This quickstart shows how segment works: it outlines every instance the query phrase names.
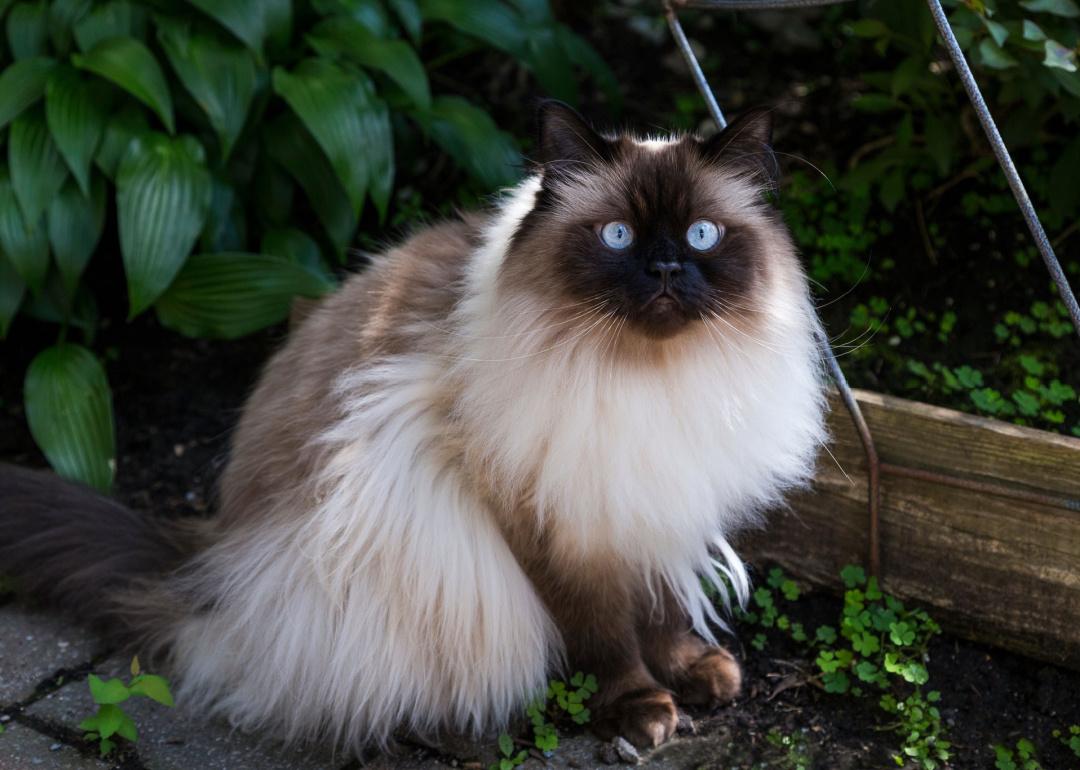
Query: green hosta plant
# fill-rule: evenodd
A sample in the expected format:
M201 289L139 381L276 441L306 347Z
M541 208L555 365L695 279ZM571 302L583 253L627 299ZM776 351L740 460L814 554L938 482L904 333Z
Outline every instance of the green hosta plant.
M0 3L0 234L0 338L7 336L19 314L57 325L59 342L35 358L26 376L26 409L34 438L58 472L107 490L115 463L110 395L104 369L91 351L98 315L96 299L82 279L92 259L119 254L125 271L128 319L153 311L163 325L188 336L235 337L283 320L294 295L318 296L336 285L330 267L345 257L368 203L383 221L393 204L397 144L437 146L457 163L479 193L513 182L520 162L516 144L481 108L458 95L432 89L427 72L467 53L492 48L514 58L550 94L573 102L581 70L594 75L615 102L614 77L587 43L553 18L546 0L179 0L23 0Z

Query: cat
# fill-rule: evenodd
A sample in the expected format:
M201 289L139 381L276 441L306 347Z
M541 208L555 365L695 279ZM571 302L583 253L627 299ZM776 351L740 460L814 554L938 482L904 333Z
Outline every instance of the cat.
M714 137L601 135L566 104L543 103L533 172L486 211L421 229L317 304L264 369L235 429L216 515L206 520L158 521L44 473L8 467L0 471L0 572L19 576L27 589L124 628L144 655L158 651L178 685L178 702L247 730L267 730L287 741L323 740L358 751L388 744L397 731L424 736L487 732L502 727L560 670L592 673L601 687L591 702L593 731L651 748L675 732L678 705L731 701L740 691L741 667L713 636L719 615L701 580L722 578L745 600L749 581L727 538L809 478L824 431L825 399L815 311L791 237L767 196L777 177L768 110L750 111Z

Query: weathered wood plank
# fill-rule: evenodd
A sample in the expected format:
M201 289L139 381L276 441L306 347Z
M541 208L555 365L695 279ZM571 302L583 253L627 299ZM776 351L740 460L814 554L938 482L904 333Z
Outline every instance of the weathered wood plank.
M928 605L945 625L960 634L1080 669L1080 513L1059 507L1018 501L990 493L886 474L882 476L881 521L882 570L886 587L897 595ZM1067 497L1080 496L1080 441L877 394L857 392L883 461ZM847 563L865 563L867 544L866 469L858 439L844 409L838 405L830 419L834 438L830 448L844 471L826 453L822 453L813 490L793 498L790 510L774 514L765 529L747 536L743 550L759 561L776 561L795 574L822 585L838 586L838 571Z

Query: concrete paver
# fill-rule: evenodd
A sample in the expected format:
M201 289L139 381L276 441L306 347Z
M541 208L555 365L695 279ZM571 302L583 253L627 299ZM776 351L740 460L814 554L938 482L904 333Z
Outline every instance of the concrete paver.
M82 756L74 748L64 745L45 735L40 734L27 726L12 721L4 724L4 732L0 734L0 770L104 770L109 766L92 758Z
M90 660L98 648L97 640L83 628L55 614L33 611L10 605L0 608L0 705L12 705L32 695L37 684L64 667L77 666Z
M180 708L168 708L148 699L136 697L125 701L121 706L135 721L139 735L136 746L142 764L153 770L331 770L344 764L346 759L313 749L286 750L261 737L244 734L218 722L207 722L193 718ZM31 705L26 711L30 715L75 728L81 720L95 713L96 709L84 680L68 684ZM127 676L130 661L112 658L94 670L101 677Z
M339 770L349 758L315 747L286 750L265 736L246 735L220 722L206 722L179 709L171 709L144 698L132 698L122 705L135 722L140 736L136 747L141 764L151 770ZM93 635L61 617L7 606L0 608L0 707L10 707L34 695L36 686L62 668L88 663L101 645ZM80 755L77 750L12 719L0 737L0 770L78 770L107 768L113 765ZM380 770L419 770L432 766L487 767L495 757L495 739L479 744L452 740L438 752L448 762L436 761L421 749L404 747L395 754L374 758L365 766ZM23 713L76 731L79 722L97 710L84 679L79 678L29 704ZM682 737L642 758L647 766L661 768L697 766L725 756L730 751L731 737L726 729L709 736ZM559 748L546 763L549 768L596 768L618 761L609 747L589 734L563 738ZM94 668L98 676L127 678L130 660L112 657ZM540 767L540 763L531 759L527 766Z

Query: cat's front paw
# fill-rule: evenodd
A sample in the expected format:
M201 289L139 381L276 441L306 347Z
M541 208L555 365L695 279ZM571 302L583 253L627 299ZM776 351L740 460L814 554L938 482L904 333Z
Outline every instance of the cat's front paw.
M640 689L625 693L603 708L599 716L593 723L593 730L602 738L609 739L618 735L624 737L638 748L651 748L666 742L675 732L678 720L675 702L671 693L662 689Z
M706 648L702 655L692 663L679 683L677 690L679 702L688 705L713 706L733 700L740 692L742 679L741 668L731 653L722 647L712 646Z

